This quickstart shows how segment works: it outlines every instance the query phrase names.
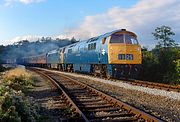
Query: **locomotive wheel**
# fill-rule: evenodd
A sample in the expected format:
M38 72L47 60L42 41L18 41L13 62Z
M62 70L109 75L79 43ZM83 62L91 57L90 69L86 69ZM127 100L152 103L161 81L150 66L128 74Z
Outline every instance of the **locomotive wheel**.
M106 65L102 65L100 68L101 72L100 73L101 78L106 77L107 77L106 73L107 75L107 69Z

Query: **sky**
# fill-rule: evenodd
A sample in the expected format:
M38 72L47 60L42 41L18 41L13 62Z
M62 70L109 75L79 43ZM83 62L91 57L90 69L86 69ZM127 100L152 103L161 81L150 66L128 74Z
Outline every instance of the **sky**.
M11 44L20 40L25 39L32 41L43 36L50 36L54 38L70 38L74 37L81 40L87 39L91 37L100 35L117 29L126 28L127 30L135 32L141 45L151 48L158 43L153 37L151 33L154 32L154 28L164 25L170 26L176 35L172 37L176 42L180 44L180 0L114 0L0 0L0 45L4 45Z

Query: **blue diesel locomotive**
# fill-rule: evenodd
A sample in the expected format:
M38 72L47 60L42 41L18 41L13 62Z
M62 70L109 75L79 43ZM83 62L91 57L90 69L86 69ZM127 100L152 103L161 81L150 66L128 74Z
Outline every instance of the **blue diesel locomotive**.
M57 69L62 71L75 72L79 72L90 73L96 76L97 75L110 78L111 77L129 77L134 78L138 75L139 71L139 67L142 61L141 52L141 48L137 40L137 37L135 33L121 29L122 30L118 30L110 32L100 36L91 38L88 40L82 41L51 51L46 54L46 65L48 68L52 68ZM28 64L28 62L25 63Z

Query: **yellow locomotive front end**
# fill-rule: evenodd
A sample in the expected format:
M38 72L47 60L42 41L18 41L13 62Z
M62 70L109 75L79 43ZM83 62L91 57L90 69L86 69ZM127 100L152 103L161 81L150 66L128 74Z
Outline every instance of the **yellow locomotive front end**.
M141 64L142 62L141 51L141 47L138 42L137 40L137 36L134 33L126 31L119 31L121 32L117 32L111 35L111 37L109 41L108 48L108 58L109 64Z
M113 73L114 77L129 77L133 78L137 77L138 74L140 70L140 65L142 62L141 46L138 43L136 34L133 33L125 30L121 30L112 34L109 39L108 50L108 61L113 67Z

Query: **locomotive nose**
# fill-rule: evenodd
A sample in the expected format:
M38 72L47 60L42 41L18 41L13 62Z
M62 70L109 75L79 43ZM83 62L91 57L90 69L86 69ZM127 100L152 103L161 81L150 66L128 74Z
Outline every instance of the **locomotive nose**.
M109 59L109 63L112 64L141 64L142 60L141 62L142 59L141 58L141 53L140 46L138 45L134 45L118 44L109 44L109 48L108 52L109 51L108 55Z

